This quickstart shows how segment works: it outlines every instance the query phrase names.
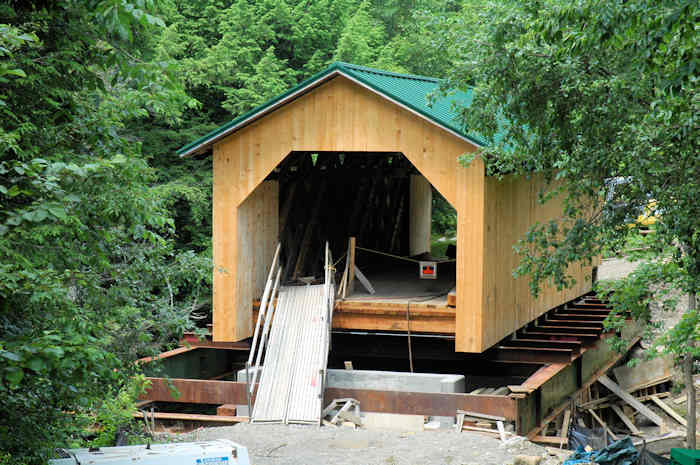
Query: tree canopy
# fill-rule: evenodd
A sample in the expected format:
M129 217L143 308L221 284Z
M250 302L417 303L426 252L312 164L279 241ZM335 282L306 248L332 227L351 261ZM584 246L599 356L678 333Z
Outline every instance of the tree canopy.
M677 325L659 333L652 351L669 352L689 365L685 372L692 373L693 359L699 356L700 318L694 300L700 286L700 189L698 66L700 41L696 28L700 7L693 1L664 1L602 2L585 1L488 2L469 10L469 30L457 35L462 52L451 75L450 85L474 87L473 106L463 112L464 125L490 139L490 147L481 154L491 175L510 173L527 176L539 173L551 182L541 201L561 194L566 202L562 218L533 226L518 247L522 260L516 274L529 275L534 295L545 281L562 288L573 283L566 270L572 262L589 262L609 249L620 250L630 231L643 227L636 219L647 211L658 218L653 233L647 236L641 266L627 279L603 290L615 290L611 298L620 312L631 311L634 316L657 328L660 321L651 319L649 302L660 297L665 310L675 309L679 292L688 296L689 305ZM624 318L620 314L606 322L612 328L624 325ZM494 137L500 130L505 137Z

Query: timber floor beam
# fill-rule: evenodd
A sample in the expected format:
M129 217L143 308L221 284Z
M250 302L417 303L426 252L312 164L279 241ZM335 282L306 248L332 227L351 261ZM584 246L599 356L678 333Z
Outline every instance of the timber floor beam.
M345 300L336 302L333 315L332 326L334 330L401 331L408 331L407 314L407 303L395 302L360 300ZM410 319L410 332L433 334L455 334L456 328L456 308L445 305L439 305L420 303L409 303L408 308ZM253 321L257 318L257 309L259 303L253 302Z

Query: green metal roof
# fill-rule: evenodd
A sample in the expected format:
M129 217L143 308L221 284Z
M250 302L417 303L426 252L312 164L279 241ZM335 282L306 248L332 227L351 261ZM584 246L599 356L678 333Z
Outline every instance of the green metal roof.
M428 95L437 90L443 80L421 76L395 73L337 61L325 70L315 75L282 94L179 149L176 154L183 156L198 152L261 116L294 99L323 82L339 74L345 76L399 104L453 133L470 141L477 145L483 146L487 144L477 134L467 134L459 124L456 106L466 107L470 105L472 100L472 91L454 91L445 97L439 92L435 92L433 101L429 104Z

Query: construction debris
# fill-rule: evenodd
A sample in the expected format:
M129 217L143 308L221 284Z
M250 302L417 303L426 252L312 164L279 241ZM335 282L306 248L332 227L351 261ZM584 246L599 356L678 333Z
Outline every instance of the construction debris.
M322 411L321 416L323 420L323 424L331 426L337 426L339 422L343 421L350 422L356 426L362 426L362 420L360 416L360 404L357 400L350 398L345 398L343 399L335 399ZM328 416L332 419L327 420ZM335 414L332 413L337 410Z
M491 434L499 437L504 445L509 437L514 435L510 431L506 431L506 418L493 415L489 415L471 411L457 410L455 428L458 433L465 430ZM509 429L513 429L509 423Z

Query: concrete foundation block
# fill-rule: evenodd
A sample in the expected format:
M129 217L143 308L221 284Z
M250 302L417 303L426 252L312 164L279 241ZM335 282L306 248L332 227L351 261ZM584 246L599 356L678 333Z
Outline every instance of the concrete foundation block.
M386 371L329 369L327 373L326 386L331 388L362 389L380 390L406 392L441 393L464 393L466 389L466 384L464 375L444 374L397 372ZM237 375L237 382L246 382L246 370L238 370ZM255 368L249 368L250 378L254 378ZM261 380L262 372L257 379ZM264 369L260 366L259 370Z
M381 371L365 370L328 370L327 387L354 389L364 389L409 392L422 392L431 393L435 392L452 393L463 393L465 389L465 379L463 375L453 375Z

